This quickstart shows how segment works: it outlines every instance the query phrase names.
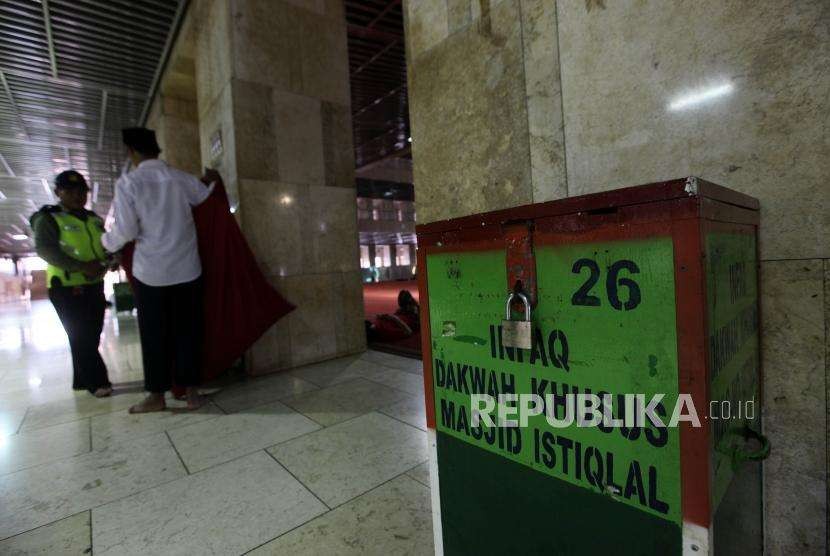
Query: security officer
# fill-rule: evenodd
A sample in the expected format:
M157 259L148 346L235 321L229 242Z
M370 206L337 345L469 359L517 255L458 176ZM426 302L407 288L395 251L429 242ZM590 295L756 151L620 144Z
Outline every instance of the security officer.
M73 364L73 390L86 389L97 397L111 396L112 390L105 364L98 350L103 324L105 305L103 278L106 267L106 253L101 244L101 236L104 232L104 221L95 213L85 209L89 188L83 176L75 170L66 170L55 178L55 193L61 202L57 205L46 205L33 215L30 221L34 234L36 250L39 256L47 262L47 279L50 299L69 338Z

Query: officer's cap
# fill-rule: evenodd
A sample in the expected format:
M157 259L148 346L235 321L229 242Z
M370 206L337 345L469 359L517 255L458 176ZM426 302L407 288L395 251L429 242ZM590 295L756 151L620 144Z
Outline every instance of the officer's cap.
M55 179L55 185L56 189L82 189L88 192L89 188L85 179L80 173L74 170L67 170L57 175Z

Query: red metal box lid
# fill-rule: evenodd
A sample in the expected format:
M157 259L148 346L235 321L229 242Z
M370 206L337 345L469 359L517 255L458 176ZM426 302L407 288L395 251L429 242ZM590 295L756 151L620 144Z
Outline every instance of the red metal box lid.
M759 202L755 198L696 177L688 177L624 188L499 210L425 224L415 226L418 234L436 233L495 225L509 221L538 219L544 217L569 215L587 211L593 211L686 198L710 199L746 210L759 211Z

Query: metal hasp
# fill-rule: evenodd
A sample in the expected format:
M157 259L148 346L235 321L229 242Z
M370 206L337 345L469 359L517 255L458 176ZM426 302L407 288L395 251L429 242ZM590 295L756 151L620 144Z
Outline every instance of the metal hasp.
M530 308L535 307L537 303L536 261L533 249L533 227L531 222L504 225L504 237L506 244L506 264L508 293L521 293L525 295ZM519 304L514 307L517 311L524 311L524 307Z
M502 322L502 327L501 342L503 347L525 349L530 350L532 347L532 336L531 307L528 298L522 293L510 293L507 298L505 310L505 318ZM512 320L512 310L511 306L514 298L518 298L522 301L524 309L524 320L520 321Z

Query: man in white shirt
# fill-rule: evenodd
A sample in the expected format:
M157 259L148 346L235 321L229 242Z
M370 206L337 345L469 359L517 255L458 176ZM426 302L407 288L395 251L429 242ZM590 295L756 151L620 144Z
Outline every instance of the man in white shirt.
M194 176L170 167L158 158L160 151L154 131L143 128L129 128L122 131L123 139L136 170L121 177L116 184L114 202L114 222L109 231L102 236L102 244L110 252L119 251L126 243L135 240L133 263L134 287L141 340L146 390L150 393L144 401L130 408L131 414L165 410L164 394L173 384L187 387L188 408L194 409L203 404L196 387L199 379L203 329L201 276L202 270L191 208L205 201L212 191Z

